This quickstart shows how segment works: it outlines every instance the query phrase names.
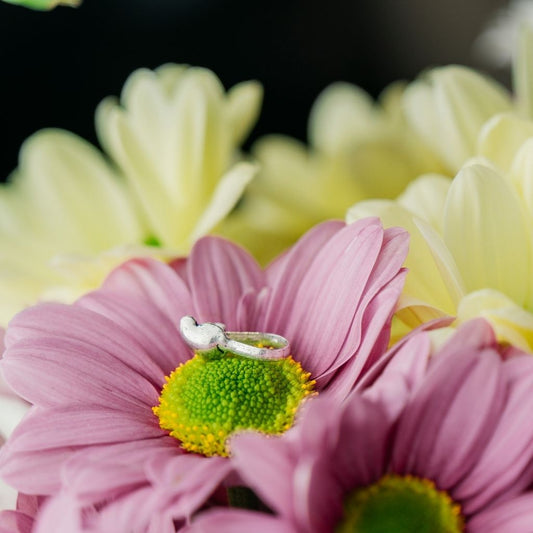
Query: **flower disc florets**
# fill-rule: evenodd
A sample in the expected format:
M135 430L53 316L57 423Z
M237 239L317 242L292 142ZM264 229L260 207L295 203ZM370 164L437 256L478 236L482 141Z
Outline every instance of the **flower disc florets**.
M228 456L226 441L231 434L240 430L254 430L273 435L281 434L291 427L296 411L303 400L313 392L315 382L291 356L277 360L255 359L215 350L209 353L199 353L172 372L162 390L159 405L152 409L159 419L160 426L180 441L184 449L208 456L219 455Z
M464 531L464 522L459 505L454 502L446 492L438 490L432 481L411 476L386 475L377 482L367 487L357 489L349 494L344 502L344 518L336 529L336 533L383 533L391 531L398 533L460 533Z

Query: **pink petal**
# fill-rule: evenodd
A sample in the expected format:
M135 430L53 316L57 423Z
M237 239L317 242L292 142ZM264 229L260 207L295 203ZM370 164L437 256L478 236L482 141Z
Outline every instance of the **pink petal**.
M44 450L72 446L85 446L104 443L126 442L164 436L165 432L159 428L157 417L148 409L141 414L97 406L69 406L50 410L34 408L30 415L24 418L14 431L6 447L12 453Z
M34 523L33 519L23 513L16 511L2 511L0 514L0 533L32 533L32 530Z
M339 408L338 402L334 401L333 396L329 392L321 394L318 398L310 398L306 401L297 414L296 422L293 428L283 437L289 442L297 441L295 455L298 456L305 452L306 453L318 455L326 451L330 454L334 454L339 445L339 432L340 422L345 410L344 408Z
M151 470L152 484L115 498L103 508L98 518L99 531L115 530L120 531L129 531L135 524L135 531L143 532L154 531L175 531L170 525L186 520L205 503L208 498L232 469L229 460L217 457L209 459L191 454L184 454L180 456L160 456L152 462L148 470Z
M8 348L1 363L6 381L24 398L34 404L45 406L86 403L123 406L130 409L156 405L159 392L147 379L147 375L155 380L159 374L159 382L163 382L163 377L145 350L117 325L104 317L83 308L56 304L45 304L24 310L12 320L7 337Z
M105 505L94 519L94 529L89 531L95 531L105 533L118 532L146 533L156 530L150 529L149 525L152 520L156 520L159 513L159 507L157 499L157 494L154 493L151 487L144 487L114 500L107 505Z
M336 372L334 376L331 369L321 376L317 376L317 383L320 388L328 387L328 390L335 394L339 400L344 399L354 387L365 369L370 367L380 359L387 351L390 335L390 327L393 314L404 283L404 272L401 272L389 285L373 298L362 314L361 326L362 336L361 343L357 350L341 369ZM343 362L339 359L338 363Z
M43 504L47 498L42 496L29 495L22 493L18 493L16 510L21 512L33 518L36 516Z
M177 441L171 437L163 437L140 440L134 440L122 443L88 447L77 452L62 466L62 480L72 494L76 494L77 498L85 504L96 503L115 497L121 493L147 483L146 465L155 458L164 456L166 460L182 453Z
M371 373L365 374L364 378L357 383L355 390L368 398L380 403L393 419L399 415L417 387L423 379L427 371L428 362L431 351L431 340L423 331L411 336L397 348L393 348L387 355L387 364L383 365L378 369L374 366ZM393 357L388 356L393 352Z
M333 459L332 464L337 478L346 492L357 486L367 486L382 476L386 468L386 451L388 447L388 438L393 421L381 404L374 403L355 393L345 402L341 423L338 429L339 433L342 437L339 441L339 445Z
M269 300L270 288L264 287L259 291L252 289L248 289L240 298L236 312L236 316L240 331L250 331L248 330L267 332L271 332L274 330L260 326L264 310Z
M186 309L192 310L192 299L187 285L168 265L156 260L145 258L131 260L123 264L112 272L103 284L103 290L131 294L145 301L150 301L155 305L167 316L177 324ZM190 310L184 314L191 314Z
M185 283L187 286L191 285L187 277L187 258L181 257L173 260L168 263L168 265Z
M160 437L165 434L158 426L156 417L148 411L145 416L101 407L95 408L86 407L75 407L59 408L52 410L43 410L35 408L19 425L0 453L0 471L4 479L20 491L30 494L48 494L59 487L60 465L73 454L76 448L105 443L111 444Z
M168 458L162 457L148 464L148 472L156 489L163 513L171 515L175 519L190 518L206 501L213 492L217 489L233 470L233 466L227 458L217 457L207 458L191 454L184 454L183 456Z
M161 380L162 375L167 375L175 369L179 364L187 361L192 355L191 349L187 346L180 335L178 324L179 320L175 317L171 318L166 315L150 301L142 301L129 295L101 290L89 294L77 302L77 304L109 318L127 332L144 350L157 365L158 372L155 379ZM183 307L181 317L190 312L190 308Z
M406 231L399 228L389 228L384 231L383 245L372 272L365 288L365 292L356 313L348 336L334 364L328 371L331 372L356 355L367 368L383 355L389 343L390 331L390 323L399 297L403 288L406 272L402 265L407 254L409 237ZM389 317L381 310L379 319L372 317L381 305L389 309ZM368 325L371 320L374 326ZM375 308L368 309L369 305ZM376 299L382 300L376 303Z
M342 501L343 495L341 485L333 478L328 458L318 458L314 457L306 460L305 454L298 462L294 474L293 482L294 486L294 512L299 530L316 532L333 531L336 523L342 515Z
M491 347L496 349L497 343L494 331L488 322L485 319L479 318L470 320L459 327L456 334L451 336L450 338L439 351L442 357L460 351L478 351L481 349Z
M293 487L286 481L291 479L295 466L291 456L291 449L284 439L251 433L243 433L232 438L230 443L232 455L232 461L241 476L248 484L268 506L282 515L291 515L293 507Z
M386 436L389 431L390 422L381 407L355 395L340 408L338 402L327 392L317 399L310 401L293 431L292 437L298 437L298 446L293 446L291 455L297 466L293 476L293 512L302 531L330 531L342 515L342 500L346 492L358 486L368 485L380 477L384 471Z
M86 531L82 526L82 511L80 503L69 494L61 494L48 500L44 506L37 520L33 533L51 533L55 532L82 533Z
M291 316L286 318L287 323L285 331L281 333L289 339L293 347L293 355L301 362L305 369L318 376L327 370L338 365L357 350L361 336L360 321L369 296L373 296L379 291L370 281L380 254L385 233L376 219L367 219L348 226L338 232L323 248L310 267L300 286ZM381 269L377 270L377 279L382 283ZM401 262L392 276L398 273Z
M236 312L239 301L243 294L250 289L259 289L265 285L264 275L259 266L251 256L241 248L224 239L212 237L205 237L197 242L190 255L188 266L188 277L191 283L196 319L201 322L223 322L229 330L235 330L246 325L236 323Z
M441 317L430 321L416 328L400 340L368 370L356 385L356 390L362 391L371 386L378 379L389 364L397 358L399 353L402 352L401 358L405 360L405 368L410 369L411 359L408 355L409 349L406 345L411 343L413 339L417 338L421 335L425 335L425 332L440 328L449 326L453 321L453 317ZM429 339L425 341L418 341L427 347L427 356L429 359L430 353L431 343ZM425 369L421 374L417 374L420 379L426 374ZM418 345L414 344L412 349Z
M267 283L273 288L272 293L268 301L268 306L261 320L257 325L261 331L278 332L285 329L286 317L290 316L295 302L295 298L300 286L301 281L320 251L335 234L346 225L340 221L329 221L318 225L310 230L286 253L281 256L266 268Z
M231 510L216 510L201 514L194 520L192 525L186 529L186 533L295 533L299 533L294 529L287 523L281 520L266 514L249 511Z
M529 354L509 360L501 366L500 372L507 377L508 387L506 404L497 426L493 432L484 452L479 458L475 467L468 477L453 492L463 501L466 512L470 513L501 498L520 493L531 483L531 452L533 448L533 426L530 421L533 410L533 398L531 394L533 387L533 361Z
M148 406L157 404L158 392L149 382L117 361L94 349L90 350L76 343L68 341L58 343L56 339L42 339L37 343L32 340L29 346L21 344L12 348L1 366L7 380L22 397L34 404L47 407L68 403L81 405L88 402L104 406L112 404L125 409L143 410Z
M434 363L410 404L406 406L399 422L392 462L392 467L395 472L419 475L432 480L443 490L449 490L472 468L486 445L501 413L505 391L503 378L500 371L500 360L498 355L490 350L476 352L459 352L447 357L434 356Z
M529 492L512 500L504 502L495 506L491 506L486 510L476 514L468 523L468 531L472 533L525 533L530 531L533 523L533 493Z
M0 454L0 472L3 479L18 490L28 494L43 495L49 495L57 493L61 489L61 484L59 472L62 464L69 458L72 453L71 449L60 448L62 449L50 450L40 453L33 452L19 453L15 456L11 456L7 462L4 448Z

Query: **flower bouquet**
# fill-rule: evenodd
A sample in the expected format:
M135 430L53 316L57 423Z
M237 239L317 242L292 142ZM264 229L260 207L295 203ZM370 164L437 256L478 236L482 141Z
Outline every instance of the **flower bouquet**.
M527 28L521 32L514 64L514 94L478 72L459 66L436 67L409 84L393 83L375 103L362 89L343 82L329 86L310 111L308 144L283 136L264 136L245 151L242 147L259 114L263 88L254 80L226 89L211 70L175 64L135 71L126 81L120 98L108 97L96 109L96 128L101 150L71 132L50 129L36 132L21 148L18 168L0 191L0 320L2 324L0 475L5 486L1 494L0 533L389 533L530 533L533 529L533 134L533 36Z

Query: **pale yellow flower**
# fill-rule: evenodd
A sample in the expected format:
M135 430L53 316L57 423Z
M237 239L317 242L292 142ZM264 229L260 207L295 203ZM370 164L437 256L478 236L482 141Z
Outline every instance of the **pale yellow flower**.
M513 106L510 95L502 86L466 67L450 66L430 70L406 88L403 101L408 123L443 162L449 176L454 176L466 161L476 154L478 136L483 125L495 115L512 110Z
M224 229L227 234L249 246L263 261L290 244L311 226L325 219L342 217L348 207L358 201L369 198L394 198L414 179L425 173L438 173L452 178L466 160L477 153L477 139L484 124L495 115L513 110L512 98L501 85L465 67L449 66L430 70L408 85L395 84L386 91L377 104L359 88L346 84L334 84L318 98L311 113L309 129L310 148L290 138L278 136L264 138L257 143L253 151L261 166L258 177L251 186L241 209L226 221Z
M349 210L347 218L350 222L368 215L380 216L386 226L402 225L411 233L410 251L406 263L409 271L397 314L398 318L410 329L439 316L448 315L457 316L457 324L476 316L483 316L492 323L500 339L533 351L533 214L531 200L521 195L521 191L530 190L533 158L533 137L521 147L513 162L512 171L504 175L489 163L473 162L465 165L448 187L434 176L420 178L396 201L381 200L361 202Z
M385 225L405 226L411 233L410 251L406 264L410 269L397 315L404 325L396 324L398 335L438 316L447 315L456 316L459 323L476 316L483 316L491 321L501 339L533 352L533 119L533 83L532 32L527 30L522 33L515 64L516 101L509 103L499 89L477 89L477 102L474 89L462 93L452 89L447 97L443 96L445 87L423 83L407 90L406 95L412 106L408 114L420 113L418 129L426 131L425 138L451 167L467 159L452 182L446 176L426 175L411 183L396 201L377 200L358 203L349 210L347 217L349 221L365 216L381 216ZM480 119L489 107L494 113L484 122ZM494 112L499 105L503 112ZM438 129L442 126L439 143Z
M255 165L240 160L239 146L256 120L262 95L261 88L256 82L241 83L226 93L217 77L208 70L175 65L166 65L153 71L142 69L133 73L125 84L120 101L113 98L105 99L97 110L97 131L106 156L78 137L65 131L49 130L39 132L24 143L20 155L20 164L0 193L0 323L5 323L15 312L39 299L51 297L70 300L99 284L112 267L133 255L151 255L163 258L187 253L196 239L213 229L232 209L256 170Z

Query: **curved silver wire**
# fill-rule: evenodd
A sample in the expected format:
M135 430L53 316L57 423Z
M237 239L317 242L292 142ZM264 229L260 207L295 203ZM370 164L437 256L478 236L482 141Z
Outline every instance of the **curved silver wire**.
M287 357L290 353L290 344L284 337L272 333L250 332L226 332L224 324L207 322L199 325L193 316L183 316L180 321L180 333L187 344L197 352L208 352L216 347L223 351L229 351L235 354L250 358L272 360ZM260 347L253 344L262 344L266 347Z

